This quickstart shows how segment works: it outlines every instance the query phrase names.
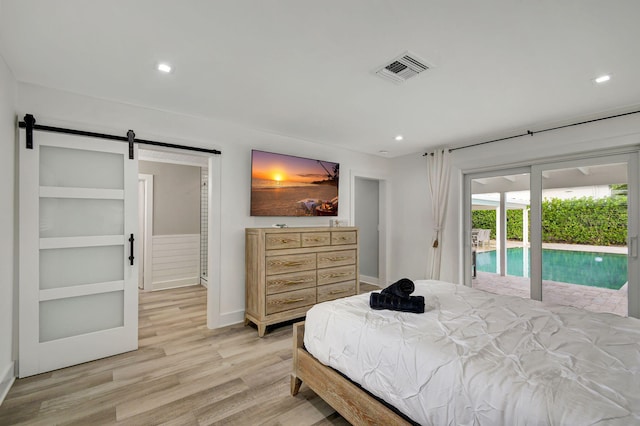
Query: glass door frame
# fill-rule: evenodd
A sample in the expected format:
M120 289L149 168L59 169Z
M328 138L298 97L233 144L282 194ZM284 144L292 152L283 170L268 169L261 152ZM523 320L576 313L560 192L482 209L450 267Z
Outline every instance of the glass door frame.
M540 164L531 166L531 291L531 298L537 300L543 300L542 287L542 204L543 172L561 169L595 166L610 164L627 164L627 203L628 221L627 225L628 269L628 316L640 317L640 263L638 259L638 235L640 219L640 207L638 201L640 182L638 167L639 163L639 151L629 153L605 155Z
M462 246L464 251L463 256L463 283L467 286L471 287L472 283L472 266L473 262L472 255L472 238L471 234L472 226L472 181L477 179L488 178L521 174L531 174L531 166L524 167L511 168L481 172L464 174L464 181L463 224L463 230L462 234L463 242ZM506 248L505 244L501 244L501 253L496 254L500 259L501 265L505 265L505 253ZM506 228L499 234L506 240ZM504 209L503 203L501 198L501 209ZM501 217L506 218L506 210Z
M521 173L530 173L530 207L531 211L530 230L530 287L531 299L542 300L542 206L543 172L558 169L602 165L616 163L627 163L628 207L628 226L627 230L628 260L628 316L640 318L640 261L638 257L638 240L640 228L640 173L639 169L640 159L640 151L635 149L617 153L594 153L580 157L557 161L549 160L528 166L477 172L463 172L463 204L461 243L463 253L462 277L464 285L471 287L472 283L471 211L472 207L472 180L476 179Z

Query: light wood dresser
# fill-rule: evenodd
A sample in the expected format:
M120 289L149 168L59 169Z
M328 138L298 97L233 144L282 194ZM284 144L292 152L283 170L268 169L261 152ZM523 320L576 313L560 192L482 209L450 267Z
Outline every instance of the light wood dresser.
M316 303L358 294L359 290L359 272L358 268L359 246L358 228L353 227L308 227L304 228L246 228L245 260L246 266L246 283L245 325L252 321L258 327L258 336L263 337L267 326L301 317Z

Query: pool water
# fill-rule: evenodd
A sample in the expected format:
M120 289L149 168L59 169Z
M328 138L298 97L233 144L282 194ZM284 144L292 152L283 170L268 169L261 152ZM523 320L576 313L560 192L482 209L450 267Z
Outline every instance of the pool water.
M588 252L542 249L542 276L543 280L577 284L595 287L614 289L620 289L627 281L627 256L623 254L617 254L594 252ZM530 259L529 250L518 248L508 248L506 253L507 275L525 277L530 277ZM476 267L478 271L497 273L496 250L476 253ZM527 257L525 263L524 252Z

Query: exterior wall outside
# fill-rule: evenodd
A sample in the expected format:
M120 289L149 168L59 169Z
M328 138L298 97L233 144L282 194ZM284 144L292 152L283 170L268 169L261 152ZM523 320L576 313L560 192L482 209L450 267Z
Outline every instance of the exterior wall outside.
M580 187L549 190L543 190L543 199L551 199L553 198L566 199L588 197L592 197L597 199L611 196L611 189L606 185L599 185L597 186Z
M14 303L17 299L17 291L15 291L14 277L17 251L15 250L14 211L16 204L15 181L15 101L16 83L2 56L0 58L0 123L0 198L2 206L0 210L0 404L14 377L14 361L16 357L17 345L14 339L14 329L17 323L17 309L14 309Z
M542 195L543 199L550 199L554 198L561 199L567 199L587 197L591 197L597 199L611 196L611 188L607 185L598 185L596 186L573 187L543 190ZM521 200L529 200L529 191L513 191L508 194L513 198Z
M215 298L220 314L219 326L242 321L244 310L244 229L248 227L268 227L276 223L285 223L291 226L329 226L329 218L321 217L251 217L249 213L250 195L250 151L256 149L339 162L342 176L339 189L340 207L338 219L348 222L351 207L349 173L353 169L387 174L389 159L358 153L337 147L328 147L306 141L254 130L225 122L112 102L26 84L18 84L17 100L19 116L29 113L34 114L39 123L64 126L105 133L121 134L132 128L138 138L220 149L223 153L219 158L220 170L211 174L220 180L220 200L211 201L220 204L220 243L219 297ZM209 288L212 289L212 277L209 277Z

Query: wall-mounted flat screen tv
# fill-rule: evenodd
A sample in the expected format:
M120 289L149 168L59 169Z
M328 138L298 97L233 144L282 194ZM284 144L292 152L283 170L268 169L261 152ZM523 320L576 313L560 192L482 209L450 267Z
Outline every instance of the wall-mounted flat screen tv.
M256 150L252 150L252 159L251 216L338 216L339 163L299 157Z

